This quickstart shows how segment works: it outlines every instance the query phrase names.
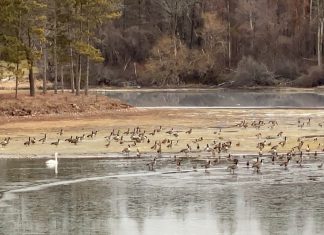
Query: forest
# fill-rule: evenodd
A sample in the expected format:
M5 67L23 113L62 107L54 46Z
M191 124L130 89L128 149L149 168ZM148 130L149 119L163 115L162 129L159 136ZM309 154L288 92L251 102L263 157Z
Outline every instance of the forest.
M41 87L43 93L52 88L56 94L59 89L69 89L78 96L83 91L87 95L90 86L101 85L117 86L130 85L148 87L176 87L190 85L199 86L228 87L284 86L311 87L324 85L323 54L324 38L324 0L13 0L0 0L0 80L11 74L16 83L16 95L21 80L28 78L31 96L35 95L37 89L35 80L43 81Z

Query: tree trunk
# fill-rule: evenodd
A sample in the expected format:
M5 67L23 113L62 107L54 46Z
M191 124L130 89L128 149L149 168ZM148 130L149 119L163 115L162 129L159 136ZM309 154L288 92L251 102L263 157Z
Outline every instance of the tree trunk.
M64 67L65 66L61 65L61 90L63 94L64 92Z
M254 25L255 25L254 23L253 12L251 8L249 12L249 17L250 29L252 34L251 49L254 54L254 45L255 43L254 44L255 38L255 32L254 28L255 29ZM250 7L252 8L252 4Z
M89 83L89 69L90 63L89 56L87 56L87 61L86 70L86 74L85 89L85 95L88 95Z
M81 55L79 55L78 62L78 73L76 81L76 95L79 96L80 94L80 86L82 74L82 67L81 63L82 63L81 59Z
M16 73L15 88L15 96L16 100L18 97L18 86L19 82L18 84L19 76L19 62L17 62L16 65Z
M15 90L15 97L17 100L18 96L18 92L19 78L19 66L20 60L19 62L19 58L18 56L16 63L16 73ZM21 11L19 11L19 22L17 36L20 41L21 39L21 26L22 20L21 15ZM18 48L17 50L17 56L19 53Z
M86 97L88 95L89 83L89 70L90 62L89 55L87 55L86 60L87 58L86 63L86 72L85 87L85 93ZM89 33L90 35L89 28L89 20L87 23L87 44L89 48L90 42L90 37Z
M43 94L46 94L47 90L47 54L46 45L44 48L44 56L43 54L44 60L44 64L43 79Z
M323 39L324 23L324 19L320 19L319 21L318 28L318 40L317 45L318 43L317 47L318 61L318 66L321 67L322 67L322 62L323 46Z
M309 13L309 20L310 18L309 24L311 25L312 20L313 6L313 0L310 0L310 6L309 10L310 8Z
M82 57L79 51L78 60L78 73L76 81L76 95L79 96L80 94L80 87L82 75ZM80 21L79 30L80 28L79 35L79 40L82 41L82 30L83 32L82 28L83 24L82 26L82 21ZM82 3L80 3L80 10L79 14L81 17L82 13Z
M189 48L192 49L193 45L193 37L194 33L195 19L195 10L194 5L191 10L191 24L190 39L190 43Z
M35 96L35 80L33 74L33 61L30 62L29 72L29 76L30 92L30 96Z
M230 0L227 1L228 18L228 66L230 70L231 67L232 54L231 41L231 27L230 6Z
M74 83L75 79L74 69L73 54L73 50L71 46L70 47L70 63L71 69L70 67L71 78L70 76L71 82L71 92L74 93L75 93L75 81Z
M33 64L34 64L32 52L28 50L27 49L26 54L27 59L29 66L29 78L30 92L30 96L35 96L35 82L33 74ZM30 28L27 29L28 44L28 48L32 48L32 43L31 39Z
M54 2L55 6L54 7L54 39L54 43L53 47L54 53L54 74L54 93L57 94L58 76L58 71L57 54L57 22L56 7L55 0Z

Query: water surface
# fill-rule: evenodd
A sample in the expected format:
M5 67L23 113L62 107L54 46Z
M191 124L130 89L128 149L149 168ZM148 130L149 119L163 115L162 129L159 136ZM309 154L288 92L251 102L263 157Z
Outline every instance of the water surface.
M277 108L281 107L298 108L313 107L315 108L324 107L324 92L320 91L298 91L276 90L244 90L222 89L216 89L214 90L132 90L120 91L116 90L108 91L98 91L98 93L106 94L111 97L119 99L125 102L138 107L219 107L232 107L236 108L249 107L254 107L258 108L265 107Z
M27 159L23 160L15 159L7 160L3 158L0 162L0 191L2 191L0 203L0 234L118 234L122 235L183 234L324 234L324 206L322 202L324 195L324 171L317 169L317 163L309 162L302 168L293 165L287 171L277 165L265 164L262 174L256 174L250 169L244 168L244 162L240 163L238 171L233 176L228 172L225 165L215 166L207 173L202 169L197 172L191 172L192 161L184 161L182 171L191 170L183 173L176 171L173 160L159 159L156 172L148 172L146 168L147 159L121 160L87 159L60 159L57 177L53 170L45 167L45 160Z

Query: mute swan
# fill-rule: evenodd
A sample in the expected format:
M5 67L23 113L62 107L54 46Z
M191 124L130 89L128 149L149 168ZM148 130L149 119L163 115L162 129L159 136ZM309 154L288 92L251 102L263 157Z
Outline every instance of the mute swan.
M51 159L52 160L47 160L46 163L47 167L52 168L58 165L58 159L57 158L58 154L59 153L55 152L55 160Z

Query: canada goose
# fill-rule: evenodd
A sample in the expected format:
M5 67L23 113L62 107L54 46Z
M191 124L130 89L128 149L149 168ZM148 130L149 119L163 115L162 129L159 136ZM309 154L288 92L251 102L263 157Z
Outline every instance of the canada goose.
M286 170L287 168L288 170L288 166L290 159L290 157L288 157L287 160L280 164L280 166L284 166Z
M191 134L192 132L192 128L189 129L189 130L184 133L188 134Z
M154 136L156 134L156 130L154 128L153 132L152 132L148 134Z
M83 134L83 135L78 137L79 141L80 141L84 140L85 136L85 134Z
M3 147L7 146L9 143L11 138L9 137L7 138L5 138L4 141L0 142L0 145Z
M114 135L119 136L120 134L120 130L118 129L116 134ZM92 131L95 136L97 133L97 131Z
M179 137L179 134L177 133L173 133L173 136L178 137Z
M300 152L300 154L299 159L296 161L297 165L298 163L300 167L302 167L303 159L303 152Z
M308 126L310 126L311 122L311 118L308 118L307 125Z
M31 142L31 136L30 138L29 136L28 141L24 142L25 147L26 146L30 146Z
M200 150L200 146L198 142L196 148L198 150Z
M154 144L151 148L152 150L156 150L157 146L157 142L156 140Z
M259 163L259 156L257 156L256 163L255 161L252 165L252 169L253 168Z
M70 142L72 141L73 137L72 135L70 138L65 139L65 141Z
M141 154L138 148L137 149L136 155L138 158L141 157Z
M110 145L110 141L108 141L106 145L105 143L105 147L107 147L107 149Z
M63 129L59 129L61 130L56 134L60 134L58 135L62 136L64 132Z
M259 157L262 157L263 153L261 149L258 154L259 154Z
M160 144L157 150L157 154L160 156L162 152L162 146Z
M277 135L277 137L281 137L283 133L281 130Z
M177 170L180 170L181 162L181 160L180 159L176 159L176 164Z
M191 146L190 148L189 144L187 144L187 148L182 149L181 148L180 153L185 153L186 154L190 152L191 150Z
M76 139L72 139L71 138L70 143L77 145L79 141L79 137L74 138Z
M173 144L173 140L171 140L171 142L165 147L169 148L172 148Z
M59 146L60 140L59 138L57 141L51 143L51 145L55 145L57 148L58 144Z
M317 166L319 168L317 169L322 169L323 165L323 161L321 164Z
M209 146L209 144L207 144L204 150L205 151L210 152L212 150Z
M259 173L261 168L263 164L263 159L260 159L262 160L258 162L254 164L253 165L253 169L254 167L257 171L257 173Z
M206 162L204 165L201 165L205 168L205 172L207 172L207 170L210 166L211 165L211 161L209 160L207 161Z
M127 146L129 147L127 147L122 150L122 154L123 153L127 155L129 155L130 151L130 145Z
M47 139L47 134L45 133L43 138L42 138L37 141L42 142L43 145L46 141Z
M156 157L154 157L154 158L151 162L146 164L148 166L149 170L150 171L154 171L154 168L156 164Z
M275 155L272 155L272 165L276 164L275 163Z
M213 165L216 165L220 163L220 156L218 157L217 158L213 160ZM215 157L214 153L213 155L212 153L212 157ZM213 152L215 152L214 150Z
M137 146L137 142L135 140L131 145L131 147L133 147ZM120 143L121 143L121 142L120 141Z
M129 127L127 130L128 131L126 131L122 134L129 135L130 131Z
M89 133L87 136L87 138L94 138L97 134L98 131L92 131L90 135Z
M172 129L166 132L166 133L171 135L173 132L173 128L170 128Z
M156 132L159 132L157 133L161 132L162 128L162 126L158 126L160 127L157 129L156 128Z
M30 140L31 144L35 144L36 142L35 136L34 138L33 136Z
M234 159L234 163L232 165L228 166L228 168L227 169L231 171L229 172L233 172L234 175L234 171L238 168L237 164L238 166L238 159Z
M249 168L250 164L248 160L246 163L246 167Z
M117 135L113 137L113 140L117 142L119 142L122 138L122 136L117 136Z
M194 171L197 171L197 164L193 164L192 167Z

